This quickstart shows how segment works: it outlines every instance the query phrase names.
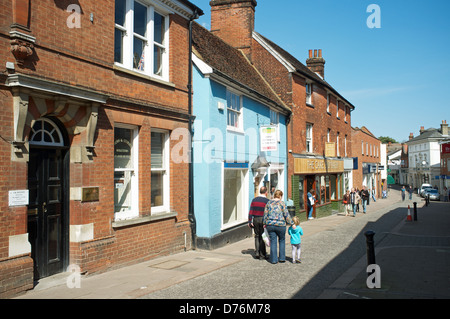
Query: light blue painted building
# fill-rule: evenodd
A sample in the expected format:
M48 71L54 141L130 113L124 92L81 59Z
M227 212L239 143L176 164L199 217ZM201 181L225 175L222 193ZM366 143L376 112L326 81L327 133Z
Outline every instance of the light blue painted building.
M204 248L214 248L252 235L247 223L250 204L261 186L278 189L287 195L287 170L286 125L289 118L290 111L262 78L249 62L242 52L231 47L199 25L193 24L193 113L195 117L193 142L194 162L194 212L196 220L197 246Z

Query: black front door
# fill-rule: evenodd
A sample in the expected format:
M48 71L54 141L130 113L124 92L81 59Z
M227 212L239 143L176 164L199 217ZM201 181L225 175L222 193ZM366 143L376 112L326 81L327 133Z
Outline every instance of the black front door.
M35 270L35 280L41 278L49 276L63 271L67 255L67 240L68 236L67 223L66 208L64 204L64 150L58 149L50 149L30 148L28 172L29 204L28 211L28 230Z

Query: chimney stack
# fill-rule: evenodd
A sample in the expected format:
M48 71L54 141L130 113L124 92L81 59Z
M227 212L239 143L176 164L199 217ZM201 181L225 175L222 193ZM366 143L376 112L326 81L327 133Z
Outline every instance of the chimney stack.
M425 131L424 126L421 126L420 129L420 134L421 134Z
M233 47L242 50L251 61L251 53L252 39L255 22L255 8L257 5L257 0L210 0L211 12L211 32Z
M443 120L441 126L441 134L447 136L449 135L448 130L448 125L446 121L447 120Z
M312 50L309 50L309 57L306 61L306 63L309 69L314 72L321 76L323 80L324 78L324 69L325 61L322 56L322 49L318 49L320 50L314 50L314 55L313 57Z
M414 134L412 133L410 133L409 140L412 140L414 138Z

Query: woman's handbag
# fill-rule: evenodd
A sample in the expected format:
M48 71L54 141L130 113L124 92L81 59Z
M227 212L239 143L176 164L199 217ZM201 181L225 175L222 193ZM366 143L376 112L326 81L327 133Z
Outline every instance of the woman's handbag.
M264 228L264 231L262 235L262 238L266 245L267 246L269 247L270 245L270 241L268 232L266 228Z

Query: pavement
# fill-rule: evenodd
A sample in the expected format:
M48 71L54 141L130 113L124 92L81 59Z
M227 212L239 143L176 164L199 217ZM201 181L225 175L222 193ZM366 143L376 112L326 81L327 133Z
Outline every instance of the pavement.
M302 238L302 264L297 265L289 262L275 265L253 258L254 238L248 238L212 251L192 250L89 276L80 276L75 272L62 273L42 280L31 290L13 299L157 299L172 298L177 299L194 298L216 299L225 298L273 298L288 299L295 298L340 299L401 299L430 298L445 299L450 298L450 202L431 202L429 206L424 206L424 201L415 195L412 201L402 202L398 190L391 190L388 198L370 202L366 214L358 213L355 218L337 214L328 217L307 221L301 224L305 234ZM380 270L380 288L367 288L367 261L364 231L371 228L375 231L375 258ZM257 289L252 286L254 280L244 279L256 268L267 283L272 277L275 285L278 281L280 288L276 295L273 289ZM410 205L410 218L414 219L413 202L417 202L417 221L407 221L407 206ZM289 273L299 281L292 286L292 278L280 275L280 271ZM290 256L290 247L287 236L286 257Z

